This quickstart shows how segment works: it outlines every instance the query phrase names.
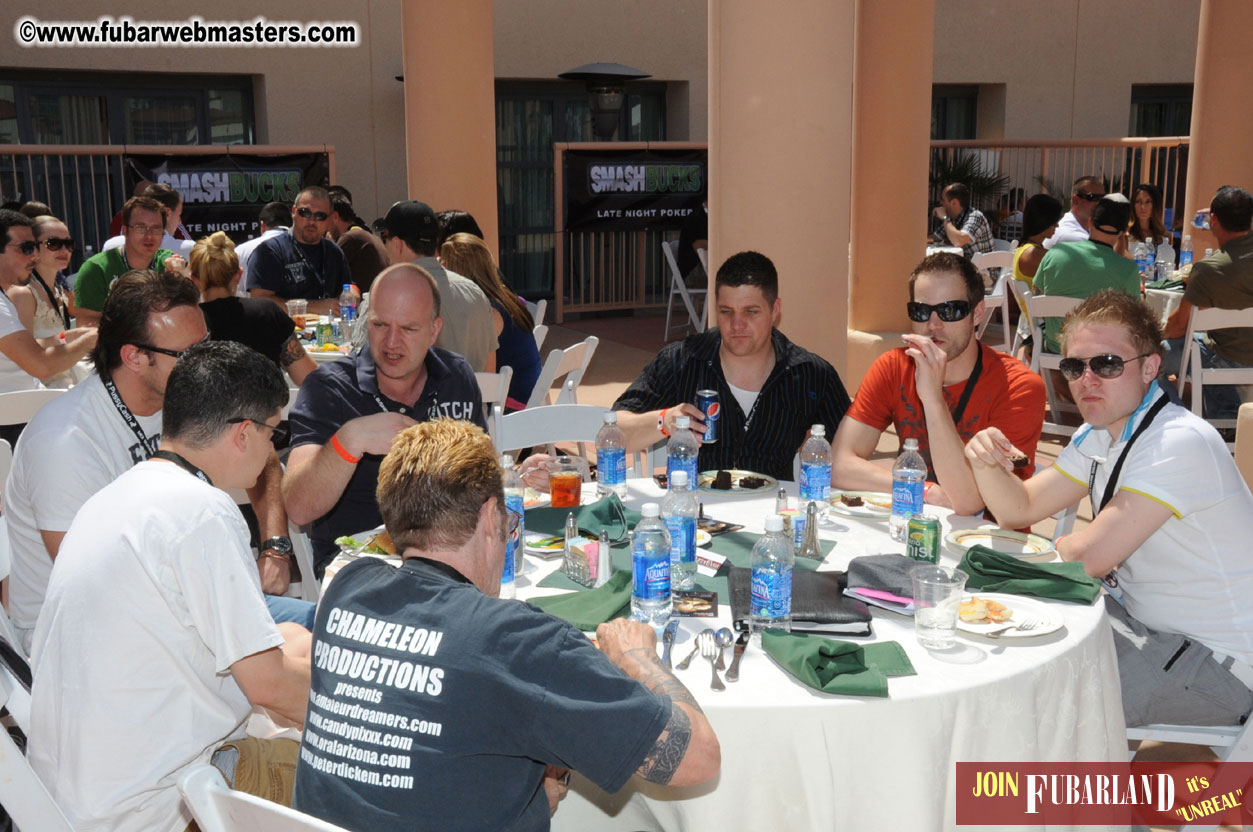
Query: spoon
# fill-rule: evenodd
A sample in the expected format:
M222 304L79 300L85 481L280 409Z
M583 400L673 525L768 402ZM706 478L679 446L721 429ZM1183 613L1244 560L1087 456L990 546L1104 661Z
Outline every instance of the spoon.
M663 652L662 661L668 669L672 667L671 658L671 649L676 638L679 622L676 620L670 620L664 629L662 639L664 647Z
M729 628L724 627L716 631L716 641L718 648L718 657L716 667L717 670L725 670L724 654L725 648L733 644L735 637L733 633Z

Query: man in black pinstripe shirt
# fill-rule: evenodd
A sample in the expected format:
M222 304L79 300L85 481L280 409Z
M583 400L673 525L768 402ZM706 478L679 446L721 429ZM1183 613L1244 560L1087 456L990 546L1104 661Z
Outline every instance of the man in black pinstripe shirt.
M827 361L791 343L776 327L781 315L777 270L766 256L750 251L733 255L719 268L714 286L718 327L666 346L614 405L627 438L628 452L647 448L670 435L678 416L687 415L698 438L705 432L704 414L694 405L696 390L717 389L721 406L720 434L715 442L701 444L699 470L742 468L786 480L793 477L793 460L812 425L823 424L831 437L851 402L837 372Z

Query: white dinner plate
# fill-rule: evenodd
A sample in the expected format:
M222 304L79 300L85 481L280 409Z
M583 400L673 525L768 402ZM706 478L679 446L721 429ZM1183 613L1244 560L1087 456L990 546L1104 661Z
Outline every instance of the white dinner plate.
M696 545L699 547L708 546L712 541L712 535L708 532L702 529L696 529Z
M844 516L867 519L885 519L891 516L891 494L879 492L851 491L833 491L829 494L830 510ZM850 497L860 497L864 502L859 506L849 506L841 501L841 496L846 494ZM877 501L879 505L864 501L869 499Z
M982 599L996 601L1013 610L1011 619L1001 622L986 622L976 623L964 622L959 618L957 624L958 630L977 635L1001 629L1028 619L1035 619L1042 622L1033 629L1025 631L1011 629L1001 634L998 638L1031 638L1055 632L1063 627L1064 621L1060 613L1054 608L1038 600L1014 594L983 592L974 592L963 595L963 602L975 597Z
M776 478L763 474L746 470L736 469L726 469L731 476L732 484L730 489L716 489L712 485L720 471L714 470L698 473L698 490L714 494L752 494L777 491L779 484ZM746 477L753 477L763 480L763 484L753 488L748 488L741 485L740 480Z
M980 545L1009 556L1026 560L1041 561L1053 559L1056 550L1052 541L1039 535L998 528L979 528L950 531L945 537L946 544L957 554L962 555L970 548L976 545Z
M564 554L564 535L549 535L538 532L527 532L525 538L525 552L545 558L550 558Z

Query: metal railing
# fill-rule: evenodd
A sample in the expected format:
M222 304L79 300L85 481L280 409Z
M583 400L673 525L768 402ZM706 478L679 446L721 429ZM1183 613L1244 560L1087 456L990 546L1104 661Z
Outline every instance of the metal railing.
M114 215L131 195L124 182L123 158L128 155L221 156L225 155L252 156L328 153L330 180L335 181L335 148L329 145L291 146L255 145L54 145L0 145L0 201L42 201L49 205L55 215L64 221L79 242L79 248L70 268L76 269L89 246L97 252L108 237L109 225Z
M1109 192L1118 191L1128 196L1137 185L1148 182L1161 188L1169 226L1182 227L1189 137L1170 137L1063 140L952 140L931 142L930 179L930 204L935 205L950 174L973 173L988 189L973 188L972 204L994 220L998 211L1005 209L1001 197L1020 187L1027 197L1037 193L1053 193L1065 207L1069 206L1071 185L1077 178L1090 175L1102 177Z

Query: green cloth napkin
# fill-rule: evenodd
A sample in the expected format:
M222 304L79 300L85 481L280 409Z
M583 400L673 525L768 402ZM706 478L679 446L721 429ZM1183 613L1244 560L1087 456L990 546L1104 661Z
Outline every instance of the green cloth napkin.
M526 511L525 522L527 531L555 535L563 534L567 515L573 510L578 526L598 534L602 529L607 531L611 540L618 540L613 546L625 546L627 532L637 524L641 517L639 512L625 507L616 494L610 494L594 503L568 508L537 507Z
M551 614L567 621L581 630L594 631L598 625L629 613L632 586L631 573L617 570L606 584L598 588L560 595L534 598L530 603Z
M966 552L958 567L969 575L966 585L967 590L1017 594L1090 604L1100 593L1101 585L1099 580L1087 575L1082 564L1078 562L1048 563L1042 564L1028 562L993 550L981 545L975 545Z
M1159 281L1149 282L1145 284L1145 289L1170 290L1181 289L1185 287L1185 282L1182 280L1163 280Z
M816 635L788 633L781 630L770 629L762 633L762 644L766 653L785 670L812 689L831 694L888 697L887 677L912 675L916 672L903 648L895 641L861 645Z

